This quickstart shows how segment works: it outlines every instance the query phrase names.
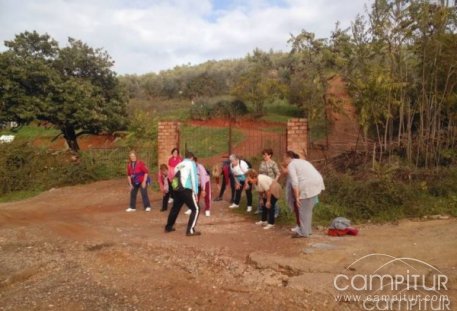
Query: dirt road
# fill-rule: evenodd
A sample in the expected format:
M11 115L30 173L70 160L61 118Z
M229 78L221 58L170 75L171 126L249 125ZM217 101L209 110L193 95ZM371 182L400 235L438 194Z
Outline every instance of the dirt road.
M128 191L124 179L51 190L28 200L0 205L0 310L364 310L363 305L351 301L335 302L335 295L342 294L335 289L334 281L337 274L370 273L382 265L382 257L374 256L375 260L359 262L346 269L353 262L367 254L378 253L419 259L432 265L447 277L445 294L450 297L455 311L457 302L456 288L457 274L457 219L418 221L405 220L397 224L359 226L360 236L331 238L317 229L310 239L290 239L288 226L266 231L254 224L255 218L230 211L225 203L216 202L211 217L201 216L198 228L203 234L198 237L185 237L187 216L181 213L178 219L176 232L165 234L163 230L167 213L158 212L159 196L155 192L153 196L153 211L149 213L140 210L135 213L126 213ZM398 264L385 267L381 271L393 273L403 267ZM415 271L431 276L431 267L425 269L415 266Z

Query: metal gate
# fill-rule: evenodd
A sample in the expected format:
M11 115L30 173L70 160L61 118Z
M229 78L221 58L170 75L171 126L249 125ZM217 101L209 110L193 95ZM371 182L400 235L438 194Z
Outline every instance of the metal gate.
M207 165L211 165L220 162L221 159L229 157L228 155L234 153L248 159L261 159L261 151L266 148L271 148L274 154L273 158L281 159L286 150L287 139L286 138L286 125L260 126L254 122L250 127L248 122L240 123L233 123L228 121L224 124L215 125L210 123L194 122L182 124L180 130L180 150L184 151L188 150L192 152Z

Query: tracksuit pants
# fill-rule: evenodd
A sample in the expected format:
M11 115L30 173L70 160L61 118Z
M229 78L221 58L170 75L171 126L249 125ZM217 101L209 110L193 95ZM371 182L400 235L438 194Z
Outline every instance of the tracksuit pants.
M312 234L312 217L313 209L317 201L317 196L309 198L300 200L301 205L300 207L296 206L296 211L297 223L299 227L298 234L307 237Z
M191 211L186 232L192 234L195 232L195 228L200 212L200 210L196 200L196 196L194 195L193 191L189 189L186 189L182 191L174 191L174 198L173 205L168 216L168 220L165 228L168 232L172 230L183 204L186 204Z

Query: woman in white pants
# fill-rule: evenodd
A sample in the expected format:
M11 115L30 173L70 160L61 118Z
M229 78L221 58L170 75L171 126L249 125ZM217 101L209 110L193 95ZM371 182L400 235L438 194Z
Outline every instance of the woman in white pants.
M287 151L285 157L285 161L287 165L288 177L291 185L295 212L298 226L291 237L295 238L308 237L312 232L312 214L314 206L318 201L318 196L325 188L322 176L311 163L303 159L299 159L296 153L292 151Z

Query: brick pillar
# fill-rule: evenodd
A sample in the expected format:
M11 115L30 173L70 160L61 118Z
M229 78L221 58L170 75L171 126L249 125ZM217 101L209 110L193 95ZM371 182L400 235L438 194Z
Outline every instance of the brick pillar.
M306 159L307 157L308 132L308 124L307 119L303 118L295 118L288 120L287 126L287 150L293 151L298 154L299 154L301 158Z
M168 164L168 159L171 154L171 150L174 148L179 148L179 129L180 123L175 121L163 121L158 123L158 168L162 164Z

